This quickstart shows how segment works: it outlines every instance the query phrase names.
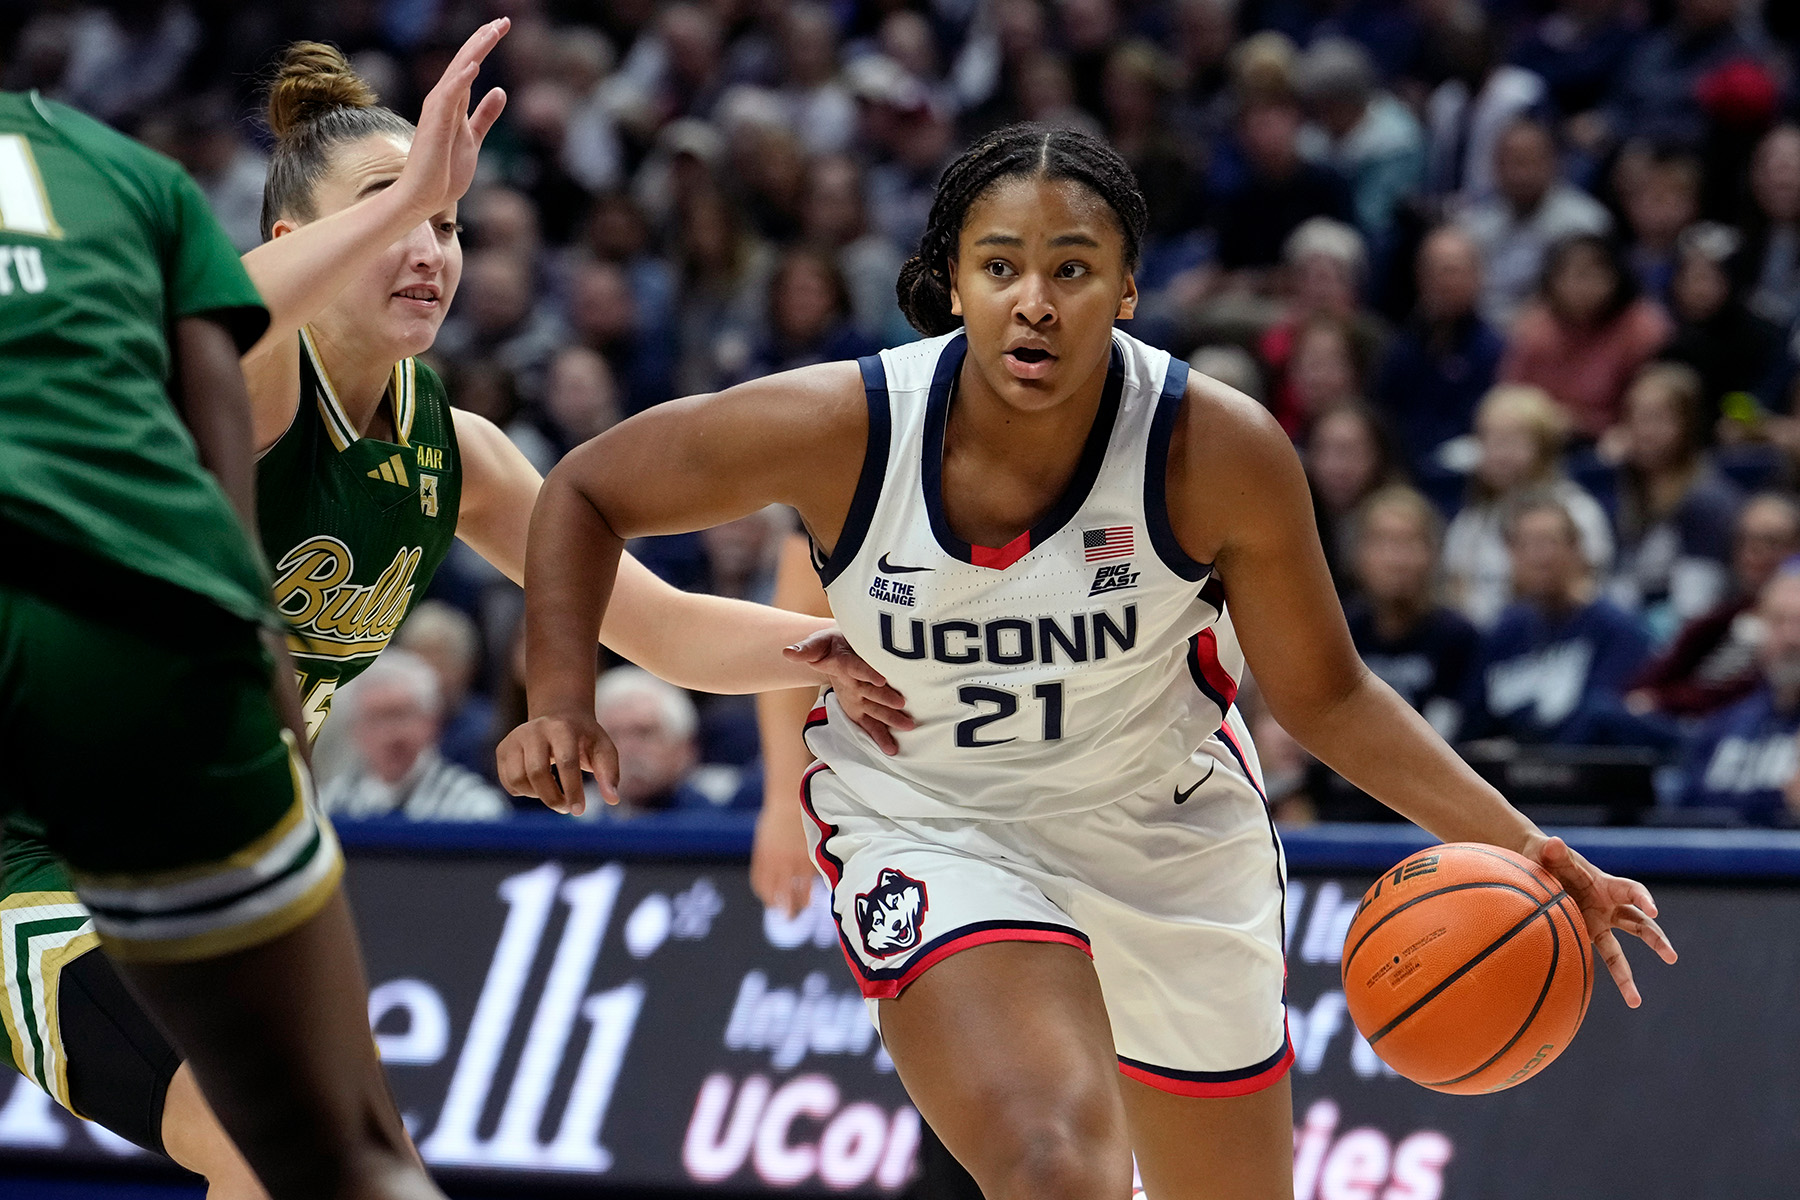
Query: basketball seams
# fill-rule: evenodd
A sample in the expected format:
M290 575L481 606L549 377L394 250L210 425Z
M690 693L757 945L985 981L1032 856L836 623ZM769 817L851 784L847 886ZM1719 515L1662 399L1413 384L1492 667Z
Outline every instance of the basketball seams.
M1470 957L1406 1009L1373 1034L1367 1036L1367 1040L1371 1046L1391 1032L1511 940L1530 926L1538 917L1548 915L1550 909L1567 893L1559 891L1556 895L1536 905L1533 911L1480 951Z
M1373 885L1351 921L1341 962L1346 995L1368 1044L1390 1064L1411 1063L1400 1073L1428 1088L1452 1094L1504 1090L1559 1054L1584 1021L1598 974L1582 914L1563 883L1537 863L1502 848L1451 842L1410 855ZM1370 989L1387 974L1386 953L1408 943L1416 950L1448 933L1437 953L1425 952L1394 978L1400 980L1425 967L1418 981L1427 989L1410 1003L1402 999L1413 987L1392 995ZM1570 934L1570 954L1581 959L1579 971L1563 966L1563 924ZM1393 918L1433 900L1442 913L1426 907L1403 922ZM1551 940L1547 948L1539 940L1535 922L1542 916ZM1464 1030L1459 1023L1477 1016L1469 1004L1483 1004L1477 1024ZM1536 997L1529 991L1532 970L1543 971ZM1471 954L1466 947L1483 935L1492 940ZM1361 962L1365 950L1383 962L1371 967ZM1488 891L1489 896L1453 896L1453 892ZM1436 884L1416 896L1407 893L1420 884ZM1499 872L1488 859L1505 863L1511 870ZM1518 1049L1523 1043L1539 1049L1530 1056ZM1508 894L1528 902L1516 907ZM1427 933L1440 915L1442 927ZM1390 873L1394 888L1382 887Z
M1496 1053L1475 1069L1455 1078L1433 1083L1421 1081L1422 1085L1434 1089L1445 1089L1464 1082L1485 1072L1512 1050L1536 1020L1555 982L1557 966L1560 960L1560 930L1556 927L1555 914L1559 906L1545 910L1543 914L1552 935L1551 956L1540 993L1527 1016L1521 1023L1516 1031ZM1509 934L1505 940L1510 940L1513 934Z
M1501 861L1520 874L1524 875L1548 893L1554 889L1545 883L1539 874L1549 875L1545 869L1520 855L1515 855L1509 852L1499 852L1483 845L1468 843L1454 844L1458 850L1464 850ZM1560 883L1551 878L1555 888L1561 888ZM1530 866L1522 866L1521 860Z
M1510 891L1523 896L1535 905L1542 903L1541 899L1516 885L1494 880L1475 881L1444 885L1409 899L1385 913L1358 938L1355 945L1341 957L1346 980L1350 965L1367 940L1393 918L1413 907L1436 896L1462 891L1477 889L1494 889Z

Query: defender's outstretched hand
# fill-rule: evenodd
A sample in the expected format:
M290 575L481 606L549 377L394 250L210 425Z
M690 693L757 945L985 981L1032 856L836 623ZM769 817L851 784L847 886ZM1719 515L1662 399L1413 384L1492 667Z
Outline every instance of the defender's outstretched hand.
M510 18L501 18L482 26L466 41L424 101L407 162L394 187L403 189L412 207L426 218L447 208L463 197L473 181L480 145L507 103L505 91L496 87L483 96L472 114L469 110L471 90L484 60L510 28Z
M893 730L910 731L916 724L904 708L904 697L887 683L886 679L857 654L836 627L828 627L783 650L788 660L810 665L834 692L844 712L888 755L898 755L899 748Z
M1642 939L1665 963L1676 963L1677 952L1654 918L1659 910L1647 888L1638 882L1602 872L1558 837L1549 837L1525 850L1526 856L1538 862L1561 882L1583 913L1589 936L1629 1007L1636 1008L1642 1003L1630 965L1613 931L1619 928Z
M515 729L500 744L495 753L501 784L515 796L535 795L555 811L577 816L585 811L585 792L582 781L583 770L593 774L606 804L618 804L619 756L611 738L588 711L536 717Z

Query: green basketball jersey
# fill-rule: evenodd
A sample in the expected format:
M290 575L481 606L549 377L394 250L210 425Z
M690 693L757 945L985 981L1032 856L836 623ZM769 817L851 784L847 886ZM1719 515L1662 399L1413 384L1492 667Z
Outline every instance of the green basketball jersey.
M301 332L301 401L292 425L258 465L258 508L261 540L274 574L273 602L289 624L288 644L296 665L309 736L317 737L337 687L355 677L380 654L446 555L455 535L460 501L461 469L450 405L440 377L413 358L395 366L384 402L390 405L397 442L358 437L324 369L309 333Z
M24 536L75 555L160 580L251 620L269 620L266 578L255 547L217 482L200 464L194 443L170 398L170 330L180 317L205 316L227 327L246 350L269 322L260 298L197 187L178 165L75 111L32 94L0 93L0 533L11 545ZM12 563L14 582L31 587L31 564ZM133 612L133 597L121 593L112 607L120 616Z

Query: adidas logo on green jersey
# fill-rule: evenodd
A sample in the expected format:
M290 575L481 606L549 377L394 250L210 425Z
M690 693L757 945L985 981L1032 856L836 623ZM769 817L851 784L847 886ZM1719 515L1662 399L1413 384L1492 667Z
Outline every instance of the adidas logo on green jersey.
M410 481L403 460L399 454L395 453L387 460L374 469L367 472L368 478L377 478L403 486L410 486Z

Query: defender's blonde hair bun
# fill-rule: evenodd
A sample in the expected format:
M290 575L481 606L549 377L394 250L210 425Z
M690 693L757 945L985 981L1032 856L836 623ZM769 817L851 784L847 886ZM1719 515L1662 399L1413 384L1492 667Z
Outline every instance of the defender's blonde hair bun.
M288 46L268 91L268 126L277 139L285 139L296 129L341 108L373 108L379 102L376 93L352 68L342 52L334 46L320 42L300 41Z

